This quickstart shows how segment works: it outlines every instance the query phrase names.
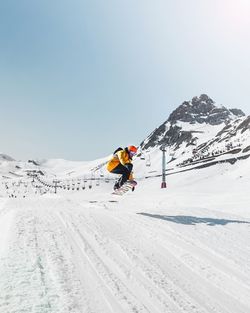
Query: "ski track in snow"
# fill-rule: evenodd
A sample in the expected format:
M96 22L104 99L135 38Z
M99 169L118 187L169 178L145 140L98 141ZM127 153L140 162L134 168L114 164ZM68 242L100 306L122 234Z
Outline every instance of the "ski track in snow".
M206 218L195 221L187 216L187 225L178 217L161 208L161 203L156 204L153 211L148 205L144 210L138 205L129 210L126 202L116 203L91 203L61 198L45 199L22 199L10 200L1 204L0 220L6 221L8 232L3 250L0 255L0 313L19 313L23 312L42 313L155 313L250 313L250 255L249 240L250 224L238 217L229 218L217 213L218 221L223 218L227 221L226 225L209 226ZM202 210L209 217L216 212Z

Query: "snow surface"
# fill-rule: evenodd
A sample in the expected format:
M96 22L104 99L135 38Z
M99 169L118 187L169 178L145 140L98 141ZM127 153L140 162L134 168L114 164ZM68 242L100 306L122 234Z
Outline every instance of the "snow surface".
M23 312L42 313L134 313L138 312L163 313L250 313L250 194L250 160L246 159L233 164L220 164L204 169L167 176L167 189L160 189L161 178L140 179L135 192L131 192L122 197L111 195L112 183L101 182L100 186L79 192L65 192L61 190L57 195L49 194L42 196L12 199L0 198L0 313L19 313ZM56 168L66 175L69 167L64 168L61 161ZM77 164L75 168L75 175L79 174L76 169L87 164ZM138 165L138 175L143 176Z
M202 124L198 123L193 124L179 121L175 124L183 130L181 131L189 131L196 132L195 137L197 137L197 145L198 145L207 141L215 137L216 135L225 125L224 123L217 125L212 125L205 123Z

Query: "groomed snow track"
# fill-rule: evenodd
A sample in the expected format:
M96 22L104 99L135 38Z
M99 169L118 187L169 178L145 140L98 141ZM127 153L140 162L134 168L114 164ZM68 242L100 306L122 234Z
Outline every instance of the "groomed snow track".
M0 313L19 313L23 312L42 313L164 313L245 313L250 312L250 276L249 221L242 219L219 218L215 219L197 218L199 211L193 211L197 219L190 216L153 214L149 207L135 206L133 210L129 210L121 204L104 202L93 203L63 198L45 198L39 199L11 199L1 204L0 225L4 233L0 240ZM162 204L158 202L158 213ZM211 216L211 212L206 211L207 216Z

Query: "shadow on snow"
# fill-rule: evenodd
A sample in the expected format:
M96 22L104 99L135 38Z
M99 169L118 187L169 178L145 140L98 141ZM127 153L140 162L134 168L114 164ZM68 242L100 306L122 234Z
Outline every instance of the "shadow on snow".
M172 216L161 215L145 213L138 213L136 214L146 216L148 217L155 218L180 224L189 225L194 225L202 223L206 224L210 226L221 225L225 225L231 223L250 224L250 222L244 221L234 220L224 219L208 218L204 217L186 216L182 215Z

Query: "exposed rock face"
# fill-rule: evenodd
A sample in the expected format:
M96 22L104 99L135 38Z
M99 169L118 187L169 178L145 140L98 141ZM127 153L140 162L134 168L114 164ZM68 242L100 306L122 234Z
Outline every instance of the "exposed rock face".
M238 109L230 109L228 110L234 114L234 115L239 117L244 116L245 116L245 114L242 110Z
M223 106L216 106L214 101L203 93L200 97L195 97L190 101L183 102L177 109L172 112L166 122L165 122L148 136L141 144L141 149L147 149L156 146L163 146L161 145L173 146L176 151L184 142L187 146L196 144L197 135L198 131L193 130L183 130L178 124L178 122L183 122L196 125L202 124L207 125L221 125L223 127L231 121L245 115L240 109L228 109Z
M242 134L248 130L250 130L250 116L249 116L245 118L235 119L237 120L233 121L224 127L216 136L217 138L219 137L223 137L224 140L226 137L229 138L235 135L239 132Z
M238 129L242 130L241 131L241 133L243 133L248 130L250 130L250 116L247 117L247 118L242 121L238 127Z
M168 121L172 123L179 121L191 123L191 124L196 123L206 123L212 125L217 125L232 119L232 115L236 117L244 116L245 115L242 111L237 109L233 109L229 110L222 106L221 107L217 107L212 99L203 93L200 97L195 97L189 102L186 101L170 114Z
M246 153L250 150L249 142L250 134L250 116L244 117L237 118L233 120L220 130L214 137L207 141L197 146L195 150L196 157L205 157L222 153L226 154L228 153L232 154L236 154L241 152Z
M28 163L32 163L34 165L39 166L40 165L37 161L33 160L28 160Z

